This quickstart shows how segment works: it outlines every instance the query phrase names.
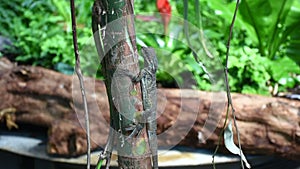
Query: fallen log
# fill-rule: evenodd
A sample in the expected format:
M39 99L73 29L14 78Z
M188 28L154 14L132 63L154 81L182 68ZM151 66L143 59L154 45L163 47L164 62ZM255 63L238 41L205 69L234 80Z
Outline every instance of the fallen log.
M79 155L85 153L86 149L84 122L81 98L77 77L65 75L39 67L14 65L4 58L0 58L0 65L0 121L12 128L16 128L21 124L30 124L36 127L48 127L48 153L69 156ZM181 145L199 148L214 148L218 143L218 136L222 128L225 117L225 108L226 102L225 93L216 93L199 91L188 89L158 89L158 143L165 148L170 148L176 145ZM233 100L235 105L237 121L241 137L241 142L245 153L254 154L270 154L293 159L300 159L300 101L254 95L232 94ZM85 78L88 100L92 141L92 149L104 146L108 132L109 124L109 109L104 82L90 78ZM222 147L220 151L227 151Z

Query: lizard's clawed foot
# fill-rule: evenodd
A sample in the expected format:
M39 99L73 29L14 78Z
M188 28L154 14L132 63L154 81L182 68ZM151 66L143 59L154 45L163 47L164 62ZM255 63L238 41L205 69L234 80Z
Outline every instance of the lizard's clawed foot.
M99 159L102 160L106 159L107 157L107 153L104 151L102 151L99 156Z
M127 140L132 139L134 137L139 137L143 128L143 127L142 125L138 123L139 124L132 124L124 130L128 131L132 131L130 135L124 140Z

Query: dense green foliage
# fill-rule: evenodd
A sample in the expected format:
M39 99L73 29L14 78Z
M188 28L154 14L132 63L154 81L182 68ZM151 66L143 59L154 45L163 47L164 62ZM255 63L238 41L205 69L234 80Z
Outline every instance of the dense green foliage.
M231 47L229 66L229 80L231 89L236 92L268 94L273 86L279 86L279 91L284 91L289 88L293 88L300 83L300 46L300 3L296 0L280 0L276 1L266 0L243 0L240 5L239 14L236 21ZM70 22L69 2L65 0L14 0L0 2L0 34L11 38L18 50L18 56L16 60L22 63L38 65L59 70L66 73L70 72L74 63L74 58ZM163 49L158 51L160 69L157 76L160 83L166 86L174 86L176 81L180 84L187 80L183 77L191 71L198 88L207 90L211 89L211 83L207 73L214 73L212 68L216 60L204 59L202 67L196 63L187 44L187 40L183 30L183 14L184 6L183 1L171 1L173 14L168 32L172 37L162 35L163 25L159 22L160 16L156 11L155 1L149 0L135 1L135 12L139 15L145 12L149 12L143 15L151 16L153 15L157 18L148 22L137 20L137 41L139 45L148 45L158 49ZM204 55L203 42L216 59L224 64L229 28L235 5L235 1L221 1L201 0L199 8L201 12L200 18L197 18L194 1L189 1L188 18L191 26L189 30L189 39L196 52ZM86 43L91 39L91 8L93 1L77 1L77 11L79 46L88 50L93 50L94 46ZM93 61L89 63L88 59L83 61L84 66L96 70L97 64ZM151 34L143 34L144 31Z
M229 80L232 91L246 93L251 93L268 94L273 90L273 94L299 85L300 79L300 59L299 55L300 43L299 29L300 25L300 5L299 1L293 0L286 1L280 0L275 3L273 1L245 0L241 2L238 16L235 24L233 37L231 41L231 47L229 63ZM189 39L191 43L190 47L196 45L195 49L203 48L195 52L205 54L201 41L205 41L206 46L211 53L222 61L224 66L227 40L232 17L235 6L235 1L219 1L201 0L199 8L201 12L200 18L197 18L195 5L194 1L188 1L188 20L191 26L196 26L200 29L189 29ZM199 88L207 90L211 88L206 72L193 60L190 49L182 44L159 35L150 35L153 37L140 37L145 44L160 48L165 48L170 51L169 56L163 55L162 63L174 69L168 71L170 74L180 76L186 66L194 74ZM184 33L182 24L178 23L174 25L170 24L170 35L177 35L177 39L187 44ZM173 15L179 15L182 19L184 16L184 5L183 1L177 1L173 5ZM210 67L218 66L214 59L206 59L203 62L209 72L214 70ZM140 8L143 10L147 9L148 4ZM150 25L143 26L153 29ZM203 29L204 37L200 34ZM214 65L208 65L209 63ZM163 77L169 77L164 75Z
M299 34L300 22L300 2L296 0L280 0L276 1L267 0L263 1L257 0L243 0L240 5L239 12L235 26L233 38L231 44L230 62L229 66L230 80L230 85L233 91L248 93L255 93L268 94L268 87L278 85L280 91L294 86L299 83L300 64L299 49L300 38ZM202 10L203 20L203 26L207 36L214 45L219 53L220 57L224 59L225 53L225 41L228 37L228 33L224 33L223 28L228 28L232 17L232 12L235 6L235 2L227 3L224 1L206 1L202 1L203 8L208 7L208 10Z
M19 51L16 60L22 63L29 64L38 65L50 68L66 64L71 65L75 63L74 59L72 39L71 28L70 8L68 1L62 0L13 0L11 1L3 1L0 5L0 34L7 37L10 37ZM86 18L91 18L91 11L86 9L91 8L92 2L82 1L77 6L79 27L78 31L79 39L79 43L83 45L85 38L91 36L90 22L86 22Z

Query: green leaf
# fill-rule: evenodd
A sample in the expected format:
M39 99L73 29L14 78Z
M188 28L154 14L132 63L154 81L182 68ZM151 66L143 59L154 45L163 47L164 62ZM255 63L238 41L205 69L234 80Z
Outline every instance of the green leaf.
M290 77L292 73L295 73L300 74L300 67L291 59L287 57L283 57L283 58L276 60L272 61L272 65L271 63L270 67L272 74L272 76L275 81L279 81L281 78L286 77Z
M240 5L240 13L244 21L252 25L256 33L256 36L259 42L259 48L260 52L263 56L267 56L273 59L280 50L280 47L284 44L288 42L288 36L292 33L299 28L300 20L299 0L279 0L275 1L271 0L263 0L265 1L257 0L243 0Z
M96 168L97 169L101 169L102 164L104 160L100 160L97 165Z
M286 55L296 62L298 65L299 67L300 65L300 59L299 55L300 51L300 24L297 29L290 35L290 39L285 49L285 51Z
M247 168L251 168L251 167L243 153L243 151L236 146L233 140L233 139L232 122L230 121L224 132L224 138L225 146L231 153L236 154L240 156L241 156L241 158L245 163Z
M279 79L278 83L282 85L287 88L287 87L290 88L294 87L296 83L296 80L294 78L288 77L281 77L283 78Z

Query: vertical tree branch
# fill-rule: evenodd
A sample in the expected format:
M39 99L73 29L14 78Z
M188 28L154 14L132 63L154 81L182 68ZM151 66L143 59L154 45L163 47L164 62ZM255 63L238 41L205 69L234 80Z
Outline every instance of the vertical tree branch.
M75 7L74 0L70 0L70 1L72 24L73 41L75 57L76 61L75 70L79 80L82 97L83 105L84 105L85 119L86 129L87 147L87 169L90 169L90 151L91 147L90 140L90 136L89 119L87 102L85 90L83 77L82 74L80 67L80 59L78 47L77 38L76 26Z
M149 146L142 143L148 143L148 139L146 134L141 134L140 138L127 139L131 131L125 130L134 124L136 113L142 111L140 84L136 83L133 84L130 78L123 74L123 75L118 74L118 70L124 70L129 73L135 75L139 73L139 65L135 36L133 12L133 1L129 0L95 0L93 14L93 27L95 42L97 43L101 42L101 44L96 44L101 59L102 71L105 77L105 82L110 108L111 128L116 136L116 144L118 155L118 160L119 168L126 169L151 168L151 160L149 152ZM97 28L100 24L100 29ZM95 38L101 38L99 40Z

